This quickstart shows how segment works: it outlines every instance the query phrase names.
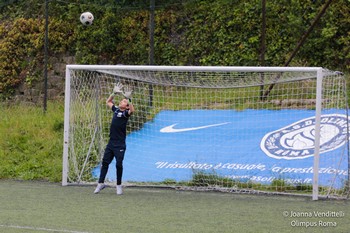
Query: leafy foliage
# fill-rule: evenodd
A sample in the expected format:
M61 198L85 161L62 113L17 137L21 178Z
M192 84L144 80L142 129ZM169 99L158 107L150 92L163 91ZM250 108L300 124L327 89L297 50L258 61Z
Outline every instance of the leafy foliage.
M179 65L258 66L261 51L261 36L262 30L261 22L262 8L260 0L245 1L233 0L210 1L206 0L164 0L155 2L154 61L155 65ZM120 1L108 0L78 0L66 1L54 0L49 2L49 57L74 56L77 64L149 64L150 44L150 3L146 0ZM22 82L29 84L41 81L43 67L45 22L45 2L37 0L7 0L0 5L0 95L7 96ZM320 66L348 73L350 67L349 16L350 7L346 0L340 0L332 3L305 42L290 65L301 66ZM266 17L267 15L265 66L283 66L300 39L323 7L325 1L279 0L267 1ZM83 26L79 21L79 15L85 11L92 11L96 19L91 27Z

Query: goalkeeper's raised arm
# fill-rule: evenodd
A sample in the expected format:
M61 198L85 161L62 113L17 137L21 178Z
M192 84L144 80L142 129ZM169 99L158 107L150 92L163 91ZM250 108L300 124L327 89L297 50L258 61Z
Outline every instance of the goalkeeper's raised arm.
M122 91L123 85L118 83L115 87L114 86L113 92L108 98L106 102L110 109L111 108L115 105L114 101L113 101L116 95L121 94L125 97L125 98L120 101L118 107L119 109L123 111L127 110L129 117L135 110L135 109L131 101L132 91L130 88L126 87L124 92Z

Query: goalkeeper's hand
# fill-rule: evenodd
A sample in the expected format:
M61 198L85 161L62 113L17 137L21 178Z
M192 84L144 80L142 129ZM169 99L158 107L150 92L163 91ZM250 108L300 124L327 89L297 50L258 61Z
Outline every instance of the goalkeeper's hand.
M114 95L118 94L123 93L122 91L123 85L122 84L118 82L114 87L113 92Z
M130 87L126 87L123 93L124 97L127 99L131 99L132 93L132 89Z

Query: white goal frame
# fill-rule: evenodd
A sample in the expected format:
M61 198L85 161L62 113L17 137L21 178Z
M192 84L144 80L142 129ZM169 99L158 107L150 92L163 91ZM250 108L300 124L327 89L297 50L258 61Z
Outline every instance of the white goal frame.
M236 66L225 67L205 66L154 66L110 65L67 65L66 68L65 102L64 121L63 165L62 174L62 186L65 186L69 184L68 178L69 162L68 160L69 156L69 140L71 140L69 133L70 126L70 117L71 111L70 107L71 79L71 71L75 70L98 71L119 70L146 71L172 71L176 72L180 71L189 72L194 72L198 71L203 72L257 72L261 73L268 72L312 72L316 75L317 83L315 106L315 147L313 167L312 196L313 200L319 200L319 173L320 147L320 129L321 121L322 99L322 84L324 76L329 71L321 67L258 67L242 66L244 67Z

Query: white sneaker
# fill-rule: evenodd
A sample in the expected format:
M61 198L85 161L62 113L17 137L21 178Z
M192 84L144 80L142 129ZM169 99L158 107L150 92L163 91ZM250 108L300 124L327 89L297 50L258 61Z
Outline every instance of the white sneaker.
M116 188L116 194L118 195L122 195L123 193L122 185L117 185Z
M98 184L94 192L94 194L97 194L107 186L103 183L98 183Z

